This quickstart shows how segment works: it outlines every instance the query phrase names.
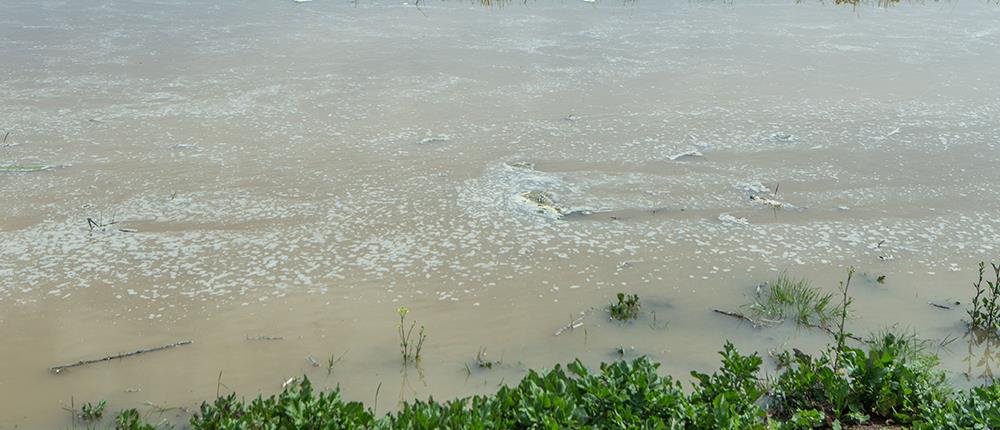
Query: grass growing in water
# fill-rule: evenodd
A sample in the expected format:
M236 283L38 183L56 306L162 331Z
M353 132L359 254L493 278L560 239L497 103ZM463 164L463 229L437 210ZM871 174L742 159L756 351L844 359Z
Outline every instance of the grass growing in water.
M610 304L608 309L612 318L621 321L629 321L637 318L639 314L640 306L639 296L636 294L627 295L623 293L617 293L617 303Z
M793 279L783 272L777 279L758 288L754 302L750 304L750 308L756 317L774 321L782 321L790 317L800 324L824 326L833 318L835 310L831 305L833 295L810 286L808 281L804 279Z

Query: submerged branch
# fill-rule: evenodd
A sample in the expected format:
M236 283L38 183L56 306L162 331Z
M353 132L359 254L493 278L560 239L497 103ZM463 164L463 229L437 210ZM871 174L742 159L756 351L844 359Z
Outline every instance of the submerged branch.
M117 359L129 357L151 352L174 348L180 346L192 344L194 342L187 340L146 349L140 349L135 351L115 354L96 359L83 360L73 363L55 366L48 368L54 373L59 373L66 369L81 366Z

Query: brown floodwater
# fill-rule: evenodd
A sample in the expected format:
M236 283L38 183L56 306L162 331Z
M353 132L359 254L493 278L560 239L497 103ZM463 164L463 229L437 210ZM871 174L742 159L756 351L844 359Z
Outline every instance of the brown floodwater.
M233 390L245 396L276 393L290 376L308 375L319 387L342 387L345 397L391 411L401 400L487 393L518 380L526 371L582 358L587 364L647 354L675 376L714 368L724 340L760 353L794 347L816 351L830 340L826 333L790 325L757 329L711 309L744 310L758 284L786 272L833 293L851 265L857 267L852 333L907 329L930 341L954 383L975 384L997 364L996 348L969 340L962 320L979 260L1000 259L1000 8L990 2L906 3L890 8L774 2L534 1L483 6L478 2L312 1L4 1L0 5L0 128L10 132L0 157L0 429L70 428L69 407L105 399L111 412L134 406L153 420L184 421L202 400ZM395 330L401 305L428 333L420 368L401 366ZM632 324L611 323L604 308L619 291L641 296L643 314ZM51 373L50 366L187 340L191 345ZM473 362L482 348L503 364L487 371ZM585 311L582 327L553 335ZM780 209L750 195L781 201ZM930 305L961 302L950 311Z

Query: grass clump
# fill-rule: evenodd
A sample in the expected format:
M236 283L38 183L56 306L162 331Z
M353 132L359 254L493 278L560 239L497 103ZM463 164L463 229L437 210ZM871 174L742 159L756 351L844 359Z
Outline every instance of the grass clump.
M995 277L994 281L985 280L986 286L983 285L986 268L986 262L980 262L978 281L972 284L976 291L972 301L972 307L966 310L970 318L970 327L975 330L981 330L993 335L1000 331L1000 265L990 263Z
M829 293L825 293L809 284L806 279L793 279L783 272L777 279L759 287L754 300L749 306L751 310L757 318L773 321L782 321L788 318L793 318L798 324L820 326L826 326L834 316L835 310L831 303L833 295Z
M635 319L639 316L640 306L639 296L636 294L627 295L623 293L617 293L617 303L610 304L608 308L612 319L620 321L630 321Z

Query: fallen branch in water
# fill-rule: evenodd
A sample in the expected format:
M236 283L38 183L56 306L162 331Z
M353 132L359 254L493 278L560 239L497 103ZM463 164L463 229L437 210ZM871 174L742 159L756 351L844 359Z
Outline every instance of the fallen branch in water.
M180 346L192 344L193 342L188 340L146 349L140 349L132 352L122 353L107 356L98 359L82 360L74 363L50 367L49 370L57 374L66 369L86 365L107 361L124 358L151 352L174 348Z
M759 321L740 313L734 312L718 309L713 309L714 312L749 322L754 326L754 328L766 327L776 322L768 320L769 321Z
M781 321L767 320L766 319L756 320L750 317L740 313L717 309L713 309L714 312L749 322L756 328L768 327L782 323ZM813 324L805 322L800 323L808 327L820 329L835 335L835 332L830 328L826 326ZM868 342L864 339L854 335L847 334L846 337L859 342L866 343Z

